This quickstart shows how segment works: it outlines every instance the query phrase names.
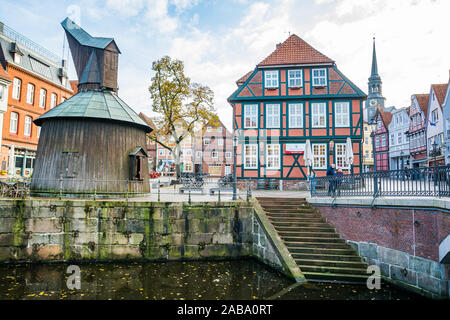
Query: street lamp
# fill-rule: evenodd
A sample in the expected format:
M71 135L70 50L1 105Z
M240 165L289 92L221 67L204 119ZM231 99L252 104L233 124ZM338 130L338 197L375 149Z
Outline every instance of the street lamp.
M437 148L438 145L435 140L432 145L433 148L432 151L434 158L434 164L435 168L437 166L436 163L436 159L438 151Z
M233 195L232 200L237 200L237 187L236 168L236 156L238 143L239 139L237 135L235 134L233 134L233 139L234 159L233 178Z

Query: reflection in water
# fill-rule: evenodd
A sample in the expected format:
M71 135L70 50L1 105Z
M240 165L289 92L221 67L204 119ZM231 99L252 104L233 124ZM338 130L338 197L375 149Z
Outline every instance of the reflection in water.
M277 272L254 260L237 260L231 261L164 262L152 263L103 263L81 264L81 290L69 290L66 285L68 264L20 265L0 265L0 299L100 299L104 300L137 299L179 300L206 299L263 299L271 297L293 284L292 281ZM382 289L377 291L369 290L364 286L333 284L306 283L299 286L283 295L281 299L412 299L418 296L391 287L382 282Z

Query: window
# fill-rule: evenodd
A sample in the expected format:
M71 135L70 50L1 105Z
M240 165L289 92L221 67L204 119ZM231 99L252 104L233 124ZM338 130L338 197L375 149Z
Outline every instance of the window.
M165 154L165 149L159 149L158 153L159 155L160 156L164 156Z
M450 138L450 118L449 118L447 119L446 120L446 125L447 133L447 137Z
M204 138L203 142L204 140L204 145L209 145L210 143L210 138Z
M217 151L213 151L211 152L211 156L213 159L217 159L219 157L219 153Z
M20 54L16 53L14 55L14 61L16 64L20 64L22 59L22 56Z
M258 156L257 149L257 144L249 144L244 146L244 168L249 169L256 169L258 165L258 161L257 156Z
M29 116L25 116L24 134L26 136L31 136L31 130L32 118Z
M222 133L223 129L222 127L218 127L218 132Z
M377 130L381 130L382 126L381 123L381 119L379 118L377 122Z
M297 88L302 87L302 70L289 70L288 73L288 79L289 87L292 88Z
M29 83L27 87L27 100L26 100L28 104L33 104L34 102L34 92L35 86L33 84Z
M10 133L17 133L18 121L18 113L14 112L11 112L10 121Z
M387 143L386 139L386 135L382 135L381 138L381 145L382 147L386 147L386 143Z
M326 86L327 84L327 80L326 69L314 69L312 70L313 74L313 86Z
M46 105L46 95L47 93L45 89L40 89L40 91L39 106L44 109L45 109Z
M208 132L212 132L212 127L210 126L208 126L206 130Z
M366 125L364 128L364 131L368 132L366 131L368 131L368 127Z
M439 119L438 112L438 110L436 109L434 110L433 110L431 115L432 121L433 123L437 123Z
M324 103L313 103L311 104L312 112L312 127L315 128L319 128L326 127L326 104Z
M265 87L268 88L278 88L278 71L274 70L276 71L265 71Z
M280 126L280 105L278 104L267 104L266 107L266 128L279 128Z
M0 101L2 101L4 97L5 86L4 86L0 84Z
M403 133L399 132L397 133L398 137L397 135L397 140L398 144L402 144L403 143L402 139L403 141L402 134Z
M303 104L297 103L293 104L289 104L289 128L302 128L303 126Z
M36 129L37 137L38 139L40 137L41 127L40 126L37 126L37 131Z
M197 151L196 153L196 157L200 159L202 158L203 152L201 151Z
M390 142L393 146L395 143L395 137L393 133L391 135L391 142Z
M20 100L21 90L21 80L17 78L14 78L13 83L13 89L12 98L16 100Z
M339 168L345 169L349 167L347 163L346 162L345 155L346 157L346 144L344 143L337 143L336 146L336 167Z
M349 103L347 102L336 102L335 105L335 126L338 127L348 127L349 125L349 117L350 119L349 110Z
M218 138L217 142L218 140L218 146L223 146L223 138Z
M316 169L326 169L327 164L326 157L326 144L314 144L312 145L313 153L313 168Z
M267 165L267 169L279 169L280 167L280 145L278 144L268 144L267 146L266 159Z
M65 102L67 99L64 97L61 98L61 103Z
M192 172L193 170L192 162L185 162L184 165L184 172Z
M225 155L226 158L229 159L232 157L232 153L230 152L226 152Z
M257 113L258 105L254 104L256 105L245 105L244 108L244 122L245 120L244 127L247 128L256 128L257 126Z
M380 145L379 140L380 142L380 137L378 136L376 137L375 138L375 144L376 148L379 148Z

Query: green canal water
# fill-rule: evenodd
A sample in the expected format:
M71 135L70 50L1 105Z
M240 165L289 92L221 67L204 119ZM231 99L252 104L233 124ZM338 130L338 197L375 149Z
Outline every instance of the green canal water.
M422 299L417 295L397 288L382 282L380 290L368 290L364 285L351 285L324 283L307 283L300 285L289 291L285 289L295 284L291 280L255 260L251 260L139 263L101 263L79 264L81 272L81 290L68 290L66 283L70 275L66 272L69 264L0 265L0 300L16 299L35 300L80 300L84 299L123 300L159 299L164 300L217 300L266 299L280 296L280 292L287 292L279 299L324 300L336 299L343 300L401 300Z

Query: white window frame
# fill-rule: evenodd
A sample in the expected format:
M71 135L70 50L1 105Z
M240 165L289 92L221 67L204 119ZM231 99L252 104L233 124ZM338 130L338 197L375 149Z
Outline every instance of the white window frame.
M5 86L1 84L0 85L0 101L3 101L4 99L5 90Z
M223 138L218 138L217 140L218 146L223 146Z
M321 68L317 69L312 69L312 86L315 87L326 87L327 85L327 69L325 68ZM323 71L323 75L319 74L322 72L320 71ZM320 73L316 75L315 74L316 72Z
M21 90L21 86L22 82L21 79L17 78L14 78L13 83L13 89L12 98L16 100L20 100Z
M266 104L266 128L280 128L280 104Z
M303 128L303 103L289 103L288 105L289 119L289 128Z
M258 169L258 145L256 144L245 144L244 147L244 169ZM253 165L248 166L247 163L247 159L254 160L254 165L252 164L253 160L249 162ZM247 151L249 151L249 149L252 154L248 154Z
M183 171L186 172L193 172L193 163L190 161L186 161L185 163L184 161L184 166ZM190 169L187 169L188 166L190 166Z
M302 69L296 69L292 70L288 70L288 87L291 88L299 88L303 87L303 73ZM294 83L292 84L291 85L291 80Z
M384 133L381 137L381 147L386 147L387 145L386 136Z
M248 104L244 105L244 128L257 128L258 126L258 104ZM249 124L247 124L247 119L250 119ZM254 121L254 126L253 124Z
M268 70L264 72L265 86L265 88L273 89L274 88L278 88L279 86L279 74L278 70Z
M313 166L312 164L313 169L326 169L327 167L327 145L325 144L312 144L311 149L312 147L313 159ZM324 159L324 163L322 166L320 165L321 159ZM316 149L318 152L318 154L315 153ZM325 154L321 154L323 150ZM317 164L319 165L316 165L316 160L318 161Z
M51 96L50 109L54 108L57 104L57 95L56 93L52 93Z
M348 102L335 102L335 127L343 128L344 127L349 127L350 125L350 103ZM340 109L338 112L338 108Z
M228 151L229 152L225 152L225 158L230 159L232 157L232 153Z
M31 105L35 104L34 103L34 97L35 89L35 85L31 83L28 83L27 88L27 95L26 102Z
M203 156L203 152L201 151L197 151L196 154L196 158L198 158L202 159Z
M32 118L29 116L25 116L24 123L24 136L30 137L31 136Z
M12 133L17 134L18 128L18 126L19 114L15 112L11 112L10 115L10 127L9 132Z
M219 152L217 151L211 151L211 158L214 159L218 159L219 157Z
M46 105L47 91L45 89L41 88L40 90L39 101L39 107L42 107L40 108L45 109Z
M398 144L402 144L403 142L403 134L400 132L398 132L397 135L397 142Z
M209 137L205 137L203 140L203 143L205 146L210 145L211 141Z
M279 170L281 165L281 159L280 144L267 144L266 147L266 168L272 170ZM273 149L273 154L269 154L269 149ZM272 161L272 165L270 165L271 163Z
M346 143L336 143L335 146L335 164L336 168L347 169L349 169L349 165L346 162L345 156L346 152ZM342 162L342 165L339 165L340 162Z
M37 138L40 138L41 127L39 126L37 126L36 133Z
M326 113L327 115L326 109L327 105L323 102L324 103L311 103L311 115L312 128L326 128L327 121L326 118ZM323 119L323 125L320 124L322 117ZM317 119L317 124L315 124L315 123ZM322 108L321 107L323 106L323 110L321 110Z
M446 127L447 139L449 139L450 137L450 118L447 118L446 121Z

